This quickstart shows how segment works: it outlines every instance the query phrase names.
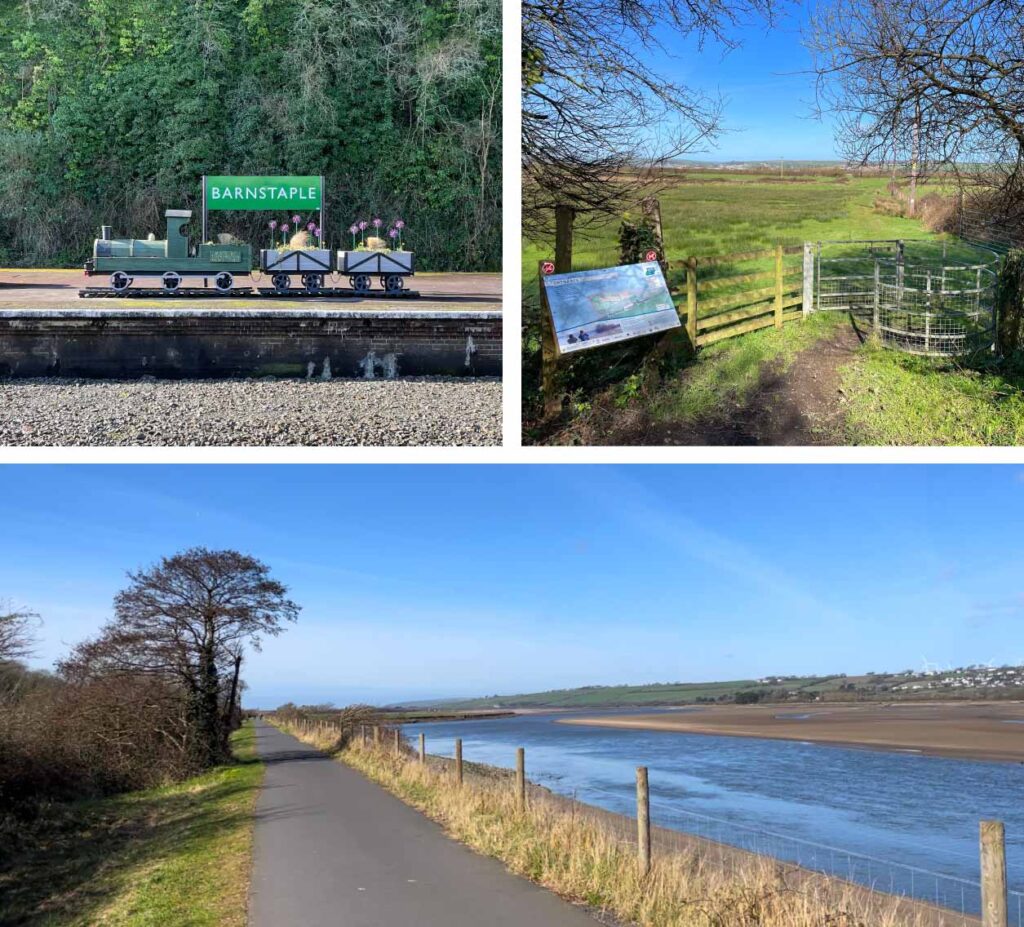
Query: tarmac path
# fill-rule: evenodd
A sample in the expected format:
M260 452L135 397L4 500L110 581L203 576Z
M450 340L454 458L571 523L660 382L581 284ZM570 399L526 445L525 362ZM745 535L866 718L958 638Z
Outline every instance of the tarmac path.
M266 766L265 781L257 804L249 927L501 927L593 927L597 922L586 913L539 886L506 871L500 862L477 854L446 836L439 826L355 771L264 722L257 721L257 749Z

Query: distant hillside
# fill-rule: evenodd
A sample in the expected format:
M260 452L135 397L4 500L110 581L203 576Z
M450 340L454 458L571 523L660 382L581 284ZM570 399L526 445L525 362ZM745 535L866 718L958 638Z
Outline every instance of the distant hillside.
M1024 667L993 667L973 666L955 669L823 676L773 676L757 679L699 683L659 683L643 685L590 686L533 693L488 696L468 699L439 699L404 703L406 707L458 710L532 708L588 708L649 707L689 704L730 703L877 700L895 701L946 698L1024 698Z

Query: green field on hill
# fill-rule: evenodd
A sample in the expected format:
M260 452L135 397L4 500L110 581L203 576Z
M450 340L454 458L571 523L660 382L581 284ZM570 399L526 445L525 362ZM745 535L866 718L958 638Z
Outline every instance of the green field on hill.
M897 673L839 674L819 676L776 676L754 679L688 683L679 682L630 685L590 686L520 694L494 695L468 699L434 700L415 704L437 710L572 708L609 708L673 706L713 701L841 701L859 699L881 699L892 701L914 698L1020 697L1018 667L995 670L949 669L938 675L905 671ZM988 688L964 685L962 680L972 680L977 674L994 673L1002 677L997 686ZM956 684L944 684L947 677L962 681Z

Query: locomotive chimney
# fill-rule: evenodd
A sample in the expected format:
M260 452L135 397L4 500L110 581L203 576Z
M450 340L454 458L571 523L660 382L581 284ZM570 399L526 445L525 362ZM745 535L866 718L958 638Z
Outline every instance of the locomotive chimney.
M107 225L103 225L101 228L101 239L108 241L112 239L112 226Z

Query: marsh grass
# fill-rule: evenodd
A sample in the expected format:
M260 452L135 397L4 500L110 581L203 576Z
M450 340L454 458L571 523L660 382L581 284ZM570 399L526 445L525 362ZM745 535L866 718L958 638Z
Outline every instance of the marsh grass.
M449 764L436 758L422 765L407 747L398 755L392 747L363 747L356 741L337 751L337 739L329 733L306 733L286 727L292 734L334 755L442 825L449 835L484 854L500 859L509 869L577 903L589 905L623 922L651 927L926 927L938 923L919 909L895 898L729 848L723 856L720 846L693 839L674 851L656 851L649 875L639 873L635 846L621 830L608 823L613 816L587 813L587 808L533 786L525 813L517 810L511 781L505 770L468 771L462 788L456 784Z
M73 802L53 807L25 831L0 838L0 896L0 922L7 927L88 927L95 925L151 927L242 927L246 924L254 806L264 768L255 754L254 730L249 723L231 739L236 761L174 785L97 800Z

